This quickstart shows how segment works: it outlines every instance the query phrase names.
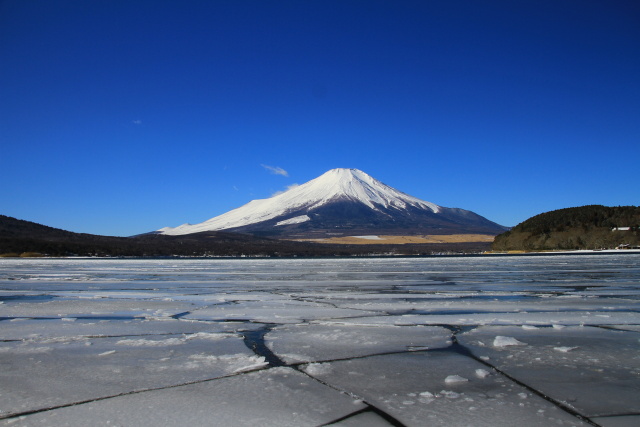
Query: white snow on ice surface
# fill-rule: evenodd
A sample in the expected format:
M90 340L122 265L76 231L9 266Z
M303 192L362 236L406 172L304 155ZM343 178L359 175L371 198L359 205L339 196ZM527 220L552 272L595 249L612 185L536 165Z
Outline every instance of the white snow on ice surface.
M566 347L560 346L562 347L554 347L554 350L561 352L566 353L570 351L574 350L579 347Z
M631 425L638 421L640 381L640 255L613 255L348 259L124 259L0 259L0 425L86 425L86 419L100 419L113 424L159 425L175 420L188 425L208 425L214 417L222 425L237 425L234 421L264 425L321 425L340 420L335 425L390 425L378 413L362 410L371 405L408 426L433 425L504 425L516 418L520 425L582 425L571 410L604 426ZM527 344L493 347L497 336ZM316 381L282 364L300 369L323 382ZM457 376L468 381L444 381Z
M450 375L445 378L444 382L447 384L454 384L467 382L469 381L468 379L458 375Z
M485 378L492 374L488 371L488 370L480 368L475 370L475 375L479 378Z
M498 348L502 347L513 346L517 346L526 345L526 343L524 343L512 337L500 336L496 336L493 341L493 346Z

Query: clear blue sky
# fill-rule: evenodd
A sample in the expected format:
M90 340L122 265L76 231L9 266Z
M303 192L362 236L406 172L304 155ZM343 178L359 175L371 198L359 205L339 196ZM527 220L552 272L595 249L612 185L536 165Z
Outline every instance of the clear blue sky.
M188 222L200 222L338 167L357 168L406 193L443 206L468 209L509 227L541 212L584 204L639 205L640 191L640 1L634 0L375 1L109 0L0 0L0 213L72 231L111 235L131 235Z

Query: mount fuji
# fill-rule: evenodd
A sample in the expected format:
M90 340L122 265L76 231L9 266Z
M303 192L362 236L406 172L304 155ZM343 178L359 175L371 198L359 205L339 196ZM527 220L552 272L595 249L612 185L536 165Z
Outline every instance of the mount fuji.
M367 234L387 235L448 234L500 234L508 229L468 210L444 207L411 196L393 188L356 169L333 169L310 181L267 199L254 200L243 206L198 224L184 224L177 227L166 227L156 231L157 234L179 235L222 230L279 238L317 238Z

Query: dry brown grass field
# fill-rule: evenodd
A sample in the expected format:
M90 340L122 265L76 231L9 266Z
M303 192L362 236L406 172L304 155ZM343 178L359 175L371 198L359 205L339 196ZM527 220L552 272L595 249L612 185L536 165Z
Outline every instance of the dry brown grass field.
M454 234L452 235L407 235L409 236L394 235L347 236L319 239L296 239L296 241L306 241L319 243L338 244L350 244L348 245L359 244L363 245L372 244L409 244L432 243L455 243L478 242L493 242L495 235L473 234Z

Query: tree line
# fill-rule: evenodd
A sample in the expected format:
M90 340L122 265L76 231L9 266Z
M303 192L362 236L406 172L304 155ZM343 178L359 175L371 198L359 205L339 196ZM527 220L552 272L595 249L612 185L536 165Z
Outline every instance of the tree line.
M537 215L519 224L509 231L497 236L491 248L496 251L515 250L533 251L538 250L566 250L623 248L634 247L640 245L640 206L624 206L610 207L599 205L589 205L585 206L569 208L552 211ZM625 230L616 230L620 228L625 228Z

